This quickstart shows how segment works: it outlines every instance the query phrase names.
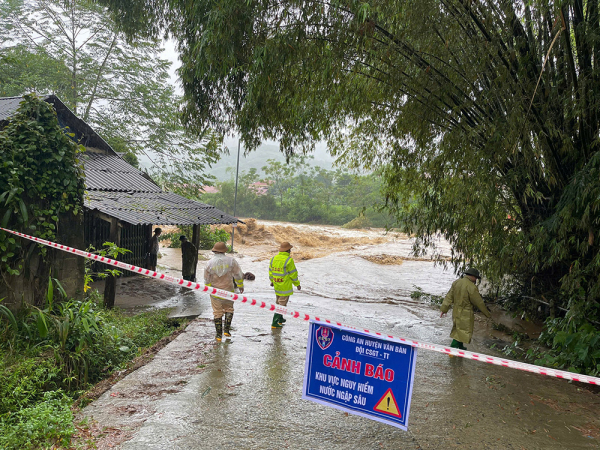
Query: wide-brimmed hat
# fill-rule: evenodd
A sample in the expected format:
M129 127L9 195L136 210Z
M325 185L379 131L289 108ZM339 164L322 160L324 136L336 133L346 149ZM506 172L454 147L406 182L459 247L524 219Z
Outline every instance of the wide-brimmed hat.
M226 253L227 251L227 247L225 243L223 242L218 242L216 243L215 243L212 249L213 252Z
M290 250L293 246L288 242L285 242L281 243L279 250L281 252L286 252Z
M187 240L187 237L185 235L181 235L179 238L180 241Z
M477 279L481 279L481 277L478 270L474 268L468 268L464 273L464 275L470 275L476 277Z

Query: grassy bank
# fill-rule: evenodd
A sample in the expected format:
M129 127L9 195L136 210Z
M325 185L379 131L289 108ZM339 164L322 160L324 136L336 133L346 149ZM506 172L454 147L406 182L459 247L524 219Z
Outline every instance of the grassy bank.
M0 307L0 402L0 449L32 449L49 448L54 445L68 447L71 437L75 433L71 406L86 390L99 381L122 369L145 348L153 345L162 338L171 334L179 325L168 319L166 311L153 311L130 317L117 310L106 310L102 308L97 294L85 301L66 300L54 304L51 299L43 309L30 308L15 316Z

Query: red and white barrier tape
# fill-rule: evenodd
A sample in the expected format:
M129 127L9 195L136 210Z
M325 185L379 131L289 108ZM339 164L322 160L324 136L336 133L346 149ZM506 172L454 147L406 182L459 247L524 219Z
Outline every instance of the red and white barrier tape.
M528 364L507 359L452 348L395 336L354 327L296 311L290 310L284 306L268 303L230 292L210 287L203 284L176 278L163 274L94 254L0 227L4 231L41 244L71 253L139 274L195 290L199 290L214 295L258 307L305 321L313 319L318 322L340 326L356 330L373 336L398 342L416 347L473 360L481 361L496 365L558 378L596 385L600 385L600 378Z

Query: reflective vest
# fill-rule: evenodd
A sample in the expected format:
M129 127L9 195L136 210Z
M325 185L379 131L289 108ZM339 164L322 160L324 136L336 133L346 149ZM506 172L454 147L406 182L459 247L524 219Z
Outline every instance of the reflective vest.
M293 286L299 286L300 284L296 267L294 261L288 252L280 252L271 259L269 269L269 278L274 287L276 295L283 296L289 296L293 294Z

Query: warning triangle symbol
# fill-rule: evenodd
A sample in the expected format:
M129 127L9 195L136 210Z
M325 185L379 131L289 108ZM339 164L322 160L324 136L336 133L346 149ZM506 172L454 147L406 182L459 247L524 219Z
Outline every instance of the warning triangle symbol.
M375 406L374 409L376 411L395 416L401 418L402 416L400 412L396 401L391 388L387 390L387 391Z

